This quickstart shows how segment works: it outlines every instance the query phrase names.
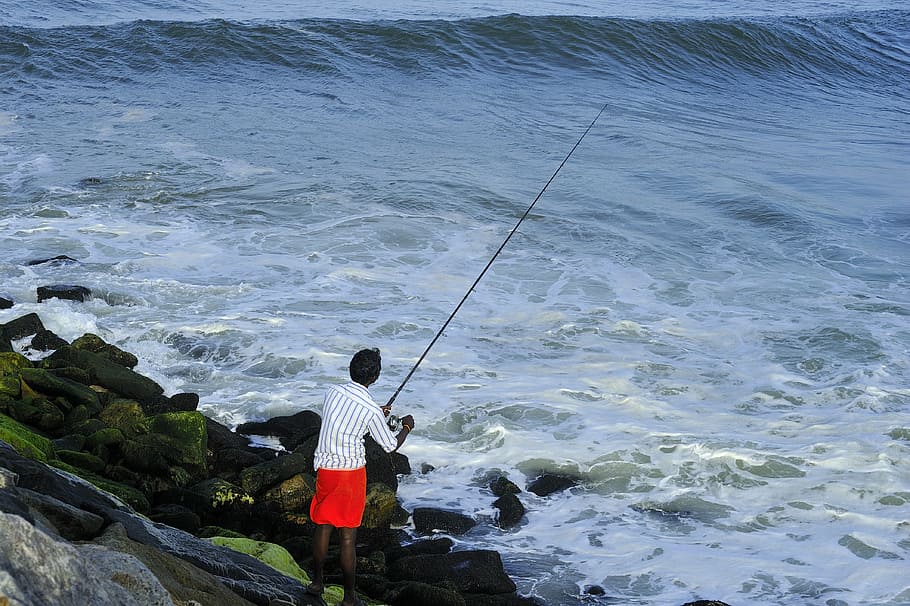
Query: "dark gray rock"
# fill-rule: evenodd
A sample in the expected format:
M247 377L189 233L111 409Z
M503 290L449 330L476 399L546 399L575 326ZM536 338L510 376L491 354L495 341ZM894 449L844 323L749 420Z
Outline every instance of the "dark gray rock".
M91 290L87 287L76 285L67 285L57 284L55 285L38 286L37 291L37 302L42 302L53 298L83 302L91 298L92 294Z
M548 496L554 493L562 491L575 486L579 483L578 479L568 476L549 473L544 473L531 482L527 485L527 490L539 496Z
M412 513L415 529L420 534L428 534L436 532L441 532L453 535L464 535L478 524L472 517L456 511L424 507L417 507Z
M449 583L462 593L499 594L515 592L516 587L513 581L505 574L500 556L497 552L488 550L460 551L438 555L408 556L395 561L389 566L388 575L391 580L414 581L433 584Z
M493 504L499 511L497 519L497 523L500 528L506 529L514 527L521 521L525 514L525 509L516 495L512 493L508 493L497 499Z
M34 335L45 329L37 313L30 313L14 319L2 325L3 331L8 339L17 340L30 335Z

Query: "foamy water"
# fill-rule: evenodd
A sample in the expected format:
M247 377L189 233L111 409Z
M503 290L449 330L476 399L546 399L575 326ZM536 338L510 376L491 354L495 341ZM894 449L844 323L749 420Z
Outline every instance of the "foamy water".
M83 13L45 10L47 30L7 26L4 58L18 78L0 118L0 293L18 302L0 322L35 311L49 329L70 340L90 331L138 355L142 371L171 392L197 391L203 412L229 425L318 408L326 384L346 379L347 360L360 347L381 347L385 372L372 390L380 402L389 398L513 225L604 102L609 107L395 401L398 414L413 413L418 425L404 449L417 473L402 480L399 494L406 508L429 505L466 511L482 521L458 546L500 550L521 591L555 604L607 603L674 604L701 597L741 605L910 605L906 566L910 551L910 387L908 158L906 149L908 14L885 3L882 15L826 4L712 6L705 3L639 10L537 2L529 14L595 14L623 19L502 18L462 22L499 11L477 6L338 6L339 15L297 14L293 7L198 3L178 7L81 5ZM544 470L579 476L580 486L546 498L521 493L528 515L517 529L497 530L488 480L503 473L522 487ZM90 302L35 301L35 288L52 283L83 284L96 294ZM110 43L113 60L99 59L74 24L105 13L94 32ZM20 7L9 22L41 28L36 10ZM79 264L27 266L27 261L63 254ZM139 39L157 49L132 66ZM589 585L604 587L605 598L582 595ZM402 23L372 23L376 17L410 17ZM359 23L326 20L357 15Z

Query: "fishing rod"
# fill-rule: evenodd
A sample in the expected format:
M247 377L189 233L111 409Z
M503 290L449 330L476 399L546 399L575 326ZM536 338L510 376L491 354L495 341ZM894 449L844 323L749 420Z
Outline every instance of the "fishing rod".
M425 349L415 364L383 408L387 415L394 401L453 319L483 277L523 222L576 150L607 107L606 102L585 130L522 215L483 269ZM390 416L390 421L394 420Z

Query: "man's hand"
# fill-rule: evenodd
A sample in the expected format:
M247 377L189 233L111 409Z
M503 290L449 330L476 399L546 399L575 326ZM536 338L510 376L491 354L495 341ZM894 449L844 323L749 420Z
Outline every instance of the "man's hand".
M407 427L409 431L414 429L414 420L412 415L406 415L400 419L403 427Z

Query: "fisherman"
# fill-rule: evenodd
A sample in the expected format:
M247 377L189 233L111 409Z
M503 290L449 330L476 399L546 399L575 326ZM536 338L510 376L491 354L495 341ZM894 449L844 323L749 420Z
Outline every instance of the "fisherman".
M341 606L355 606L361 603L355 592L356 534L362 520L366 495L366 460L364 438L367 433L387 452L394 452L402 445L414 426L414 419L410 414L401 418L401 429L396 435L386 423L387 408L380 407L373 399L368 389L378 378L382 369L379 349L364 349L354 354L349 366L351 382L344 385L332 385L325 393L322 424L315 453L314 466L317 470L316 495L311 503L310 518L317 526L313 540L313 580L306 590L313 595L321 595L324 590L323 573L332 530L338 528L341 549L340 562L343 575L344 596Z

